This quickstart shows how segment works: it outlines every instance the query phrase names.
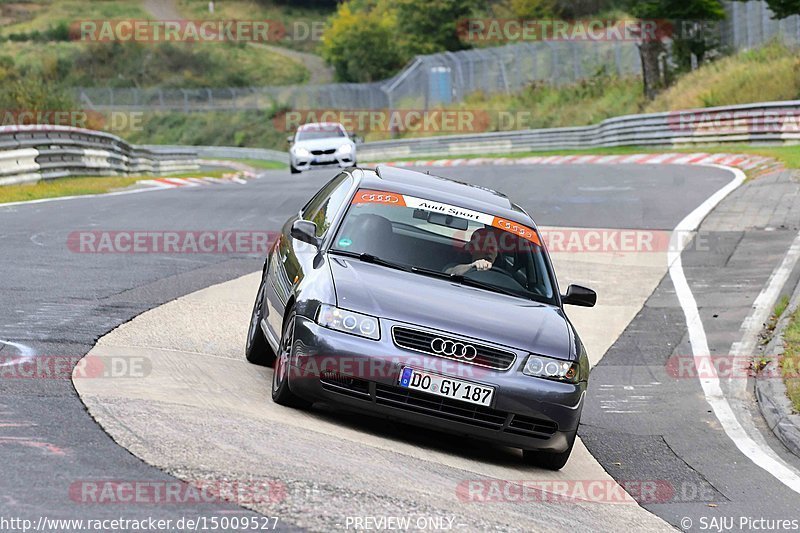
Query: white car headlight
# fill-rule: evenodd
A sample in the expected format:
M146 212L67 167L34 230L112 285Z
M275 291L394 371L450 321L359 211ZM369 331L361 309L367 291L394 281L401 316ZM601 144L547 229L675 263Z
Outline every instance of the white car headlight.
M345 144L340 146L336 151L340 154L348 154L352 153L353 149L352 145L348 144Z
M310 151L305 148L301 147L297 147L293 149L295 155L301 157L308 157L311 155Z
M380 337L379 323L377 318L370 316L338 308L332 305L322 304L319 309L316 321L319 325L327 328L379 341Z
M578 382L580 378L579 373L579 362L567 361L531 354L528 358L522 372L527 375L537 377L572 383Z

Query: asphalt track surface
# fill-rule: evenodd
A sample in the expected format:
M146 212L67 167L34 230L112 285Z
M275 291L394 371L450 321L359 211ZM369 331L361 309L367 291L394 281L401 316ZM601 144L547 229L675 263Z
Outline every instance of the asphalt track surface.
M13 344L0 345L0 356L28 350L37 356L79 356L85 354L100 336L143 312L185 294L258 270L264 258L251 255L121 254L78 254L67 248L67 235L80 230L277 230L284 219L299 208L331 174L319 171L294 178L283 172L269 172L247 185L229 185L0 207L0 285L4 303L0 309L0 338ZM113 442L87 413L69 380L24 379L0 378L0 404L3 413L0 456L3 466L1 512L3 516L98 518L158 516L168 518L226 513L248 514L231 504L147 506L137 505L85 506L70 498L70 487L82 480L115 479L168 479L166 474L144 463ZM557 166L441 169L441 174L505 191L530 212L540 225L598 228L638 228L671 230L681 219L732 178L728 172L709 168L635 165L613 166ZM797 510L798 499L766 476L758 487L740 487L734 498L726 494L727 501L749 500L754 507L767 504ZM612 436L593 433L589 448L597 447L603 466L613 474L614 450L625 449L628 462L660 462L659 456L638 457L641 448L626 446L631 434ZM462 444L438 435L435 441L414 442L419 447L443 447L450 454L466 453ZM685 453L707 446L703 432L690 434ZM711 445L735 456L732 445L715 435ZM682 336L680 319L638 334L647 335L669 326ZM683 461L703 476L702 456ZM736 465L748 463L746 457L733 457ZM368 498L367 494L349 494L342 498ZM661 416L658 405L652 405L653 417ZM214 448L217 444L211 436L204 446ZM283 516L283 525L292 525L292 516ZM663 514L674 523L675 510ZM697 506L708 506L708 501L690 501ZM680 459L680 447L673 447L673 455ZM348 420L358 432L360 422ZM715 487L721 495L727 488Z

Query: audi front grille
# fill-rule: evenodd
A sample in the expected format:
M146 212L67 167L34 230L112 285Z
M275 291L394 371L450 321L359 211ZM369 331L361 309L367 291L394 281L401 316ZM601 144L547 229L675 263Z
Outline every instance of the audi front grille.
M516 359L516 353L479 344L467 339L459 338L427 331L395 326L392 330L393 341L400 348L424 353L435 356L499 370L506 370L510 368Z

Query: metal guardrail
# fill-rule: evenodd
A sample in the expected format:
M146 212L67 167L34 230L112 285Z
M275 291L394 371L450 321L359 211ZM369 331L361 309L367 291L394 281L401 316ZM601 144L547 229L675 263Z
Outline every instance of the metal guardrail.
M476 154L500 154L533 151L640 145L658 147L674 147L732 143L761 144L800 144L800 100L697 109L693 110L622 116L609 119L593 126L557 128L442 136L370 142L358 146L358 161L372 161L431 156L454 156Z
M194 170L198 168L196 151L189 147L168 147L161 149L132 146L117 136L102 132L65 126L34 125L30 126L0 126L0 186L71 176L134 174L166 174Z
M198 157L202 159L249 159L275 161L283 163L288 165L289 161L288 153L276 150L259 148L229 147L218 146L192 146L191 149L195 151ZM154 151L186 149L186 146L166 145L144 145L140 147Z

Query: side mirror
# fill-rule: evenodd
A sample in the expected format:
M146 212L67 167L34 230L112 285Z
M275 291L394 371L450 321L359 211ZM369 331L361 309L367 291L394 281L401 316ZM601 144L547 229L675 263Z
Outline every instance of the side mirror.
M310 244L319 249L320 240L316 236L316 224L313 222L305 220L296 220L292 225L290 233L291 237L305 243Z
M566 305L574 305L588 307L592 307L596 304L597 296L596 292L594 290L578 285L569 285L566 294L562 296L562 303Z
M288 135L286 139L288 144L293 144L294 140L294 135L290 135L289 137Z
M354 143L357 144L361 144L364 142L364 138L360 136L353 136L352 138Z

